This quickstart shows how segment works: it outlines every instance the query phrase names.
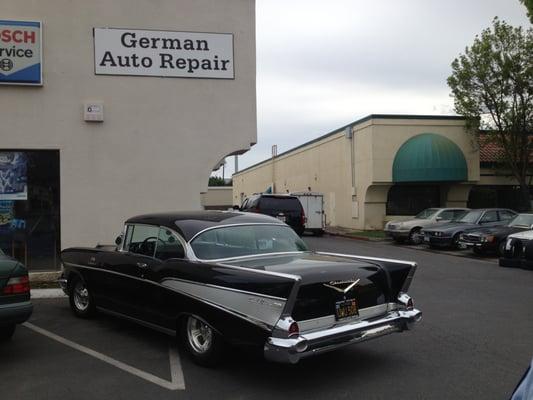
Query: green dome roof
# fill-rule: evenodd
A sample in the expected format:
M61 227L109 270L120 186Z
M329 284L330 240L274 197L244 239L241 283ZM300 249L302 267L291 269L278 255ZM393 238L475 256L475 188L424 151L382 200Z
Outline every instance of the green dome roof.
M466 160L460 148L453 142L447 138L441 135L430 133L424 133L408 139L400 148L395 157L393 165L393 182L430 182L453 181L466 181L468 176Z

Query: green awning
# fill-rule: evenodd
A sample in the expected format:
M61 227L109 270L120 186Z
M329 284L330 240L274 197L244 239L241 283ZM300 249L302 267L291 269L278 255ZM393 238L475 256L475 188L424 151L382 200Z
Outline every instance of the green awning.
M459 147L449 139L441 135L430 133L424 133L408 139L400 148L395 157L393 165L393 182L397 183L406 182L453 182L466 181L468 178L467 164L463 153Z

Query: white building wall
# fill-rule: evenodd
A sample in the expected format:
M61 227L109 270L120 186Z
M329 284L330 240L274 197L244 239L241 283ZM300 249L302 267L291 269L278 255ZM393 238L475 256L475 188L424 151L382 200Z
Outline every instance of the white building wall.
M39 20L43 22L44 87L0 86L0 149L59 149L61 166L61 247L112 243L125 218L141 213L173 210L200 209L200 193L206 191L210 172L217 162L228 154L245 151L256 141L255 50L255 2L251 0L92 0L56 0L50 1L2 0L1 19ZM195 79L94 75L93 27L111 27L164 30L233 33L235 80ZM83 122L83 105L84 101L104 101L105 121L101 123Z

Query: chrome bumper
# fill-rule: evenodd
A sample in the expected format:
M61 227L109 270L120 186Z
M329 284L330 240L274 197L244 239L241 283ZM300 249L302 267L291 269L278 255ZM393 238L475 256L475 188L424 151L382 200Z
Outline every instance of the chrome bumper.
M59 285L63 291L67 296L69 295L68 290L68 284L67 279L65 279L62 275L57 281Z
M372 339L395 332L411 329L414 323L420 321L422 315L421 311L414 309L405 311L392 311L383 316L376 319L359 321L314 332L304 333L294 338L279 338L269 337L264 347L264 355L267 360L284 363L297 363L300 359L333 350L348 345Z

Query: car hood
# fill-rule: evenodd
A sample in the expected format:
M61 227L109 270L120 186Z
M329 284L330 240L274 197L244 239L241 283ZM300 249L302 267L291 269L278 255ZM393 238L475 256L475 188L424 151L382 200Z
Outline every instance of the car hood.
M480 226L476 224L464 223L450 222L452 223L447 223L439 225L433 225L425 229L425 231L431 231L450 232L459 230L462 231L471 230L479 227Z
M470 234L477 235L489 235L506 236L513 233L520 232L525 230L525 228L512 227L506 226L496 226L494 227L490 227L477 229L469 232Z
M513 234L508 236L508 238L514 238L524 240L533 240L533 230L526 230L528 231L524 231Z
M430 219L411 219L409 220L398 220L390 221L389 224L394 225L401 225L402 228L406 228L421 227L427 226L435 222Z

